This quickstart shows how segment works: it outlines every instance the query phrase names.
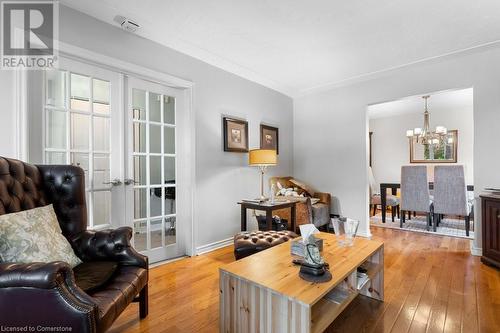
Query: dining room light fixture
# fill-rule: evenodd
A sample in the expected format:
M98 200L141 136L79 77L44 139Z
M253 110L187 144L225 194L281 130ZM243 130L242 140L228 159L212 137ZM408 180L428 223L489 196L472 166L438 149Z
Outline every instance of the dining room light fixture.
M436 126L435 131L430 130L430 114L428 110L428 100L430 97L430 95L421 96L425 101L424 121L423 128L418 128L410 129L406 131L406 135L410 140L414 140L418 143L425 145L438 145L442 143L447 143L448 137L448 132L446 127L442 126Z

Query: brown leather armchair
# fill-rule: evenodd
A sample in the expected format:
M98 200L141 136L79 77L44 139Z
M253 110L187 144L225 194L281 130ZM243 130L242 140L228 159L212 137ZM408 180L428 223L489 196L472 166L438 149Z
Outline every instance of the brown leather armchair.
M7 327L70 327L72 332L105 332L131 301L140 301L140 318L146 317L148 312L148 258L136 252L130 243L133 229L126 227L110 230L92 231L87 229L87 215L83 169L74 166L32 165L16 160L0 157L0 215L52 204L64 235L72 246L76 254L83 262L94 261L115 261L118 267L111 279L103 286L92 292L87 294L76 285L73 271L67 263L61 262L24 264L20 263L0 263L0 325Z
M275 200L294 200L298 202L296 206L296 225L298 226L302 224L313 223L317 227L324 226L330 222L331 204L331 194L317 191L297 180L292 177L271 177L269 182L276 185L278 181L284 188L297 188L300 192L304 192L305 197L289 197L277 196ZM282 209L274 212L274 214L290 221L290 209Z

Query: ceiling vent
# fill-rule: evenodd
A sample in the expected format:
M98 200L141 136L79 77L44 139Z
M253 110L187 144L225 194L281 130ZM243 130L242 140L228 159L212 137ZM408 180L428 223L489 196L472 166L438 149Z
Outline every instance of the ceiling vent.
M118 23L124 31L132 32L132 33L136 31L140 28L140 25L132 20L120 15L118 15L114 17L114 22Z

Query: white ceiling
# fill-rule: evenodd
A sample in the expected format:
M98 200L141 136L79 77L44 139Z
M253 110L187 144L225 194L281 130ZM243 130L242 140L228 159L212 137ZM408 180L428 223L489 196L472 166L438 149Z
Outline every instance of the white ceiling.
M339 84L374 73L459 51L500 40L500 0L348 0L249 0L245 1L221 0L62 0L62 3L111 24L115 15L122 15L135 20L143 26L137 34L254 81L292 96L309 92L322 87Z
M371 119L390 117L408 114L420 113L423 114L425 103L421 96L414 96L388 102L372 105L368 107L368 117ZM459 90L447 91L429 94L431 96L428 100L428 109L431 114L438 111L463 109L465 108L473 110L473 88Z

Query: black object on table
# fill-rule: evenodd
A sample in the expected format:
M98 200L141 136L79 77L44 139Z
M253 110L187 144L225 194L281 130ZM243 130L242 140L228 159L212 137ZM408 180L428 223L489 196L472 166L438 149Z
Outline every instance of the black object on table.
M391 188L391 194L393 195L397 195L397 189L401 187L401 184L397 183L381 183L380 186L381 202L382 218L382 222L385 223L386 219L386 213L387 189ZM472 185L467 185L467 191L474 191L474 186ZM434 186L433 182L429 182L429 189L432 190Z
M259 203L253 202L242 201L237 203L241 206L241 231L247 231L247 209L253 209L267 212L266 213L266 218L267 230L272 230L273 215L273 211L286 208L290 208L291 214L291 230L295 233L296 223L296 201L276 202L272 204L268 202Z

